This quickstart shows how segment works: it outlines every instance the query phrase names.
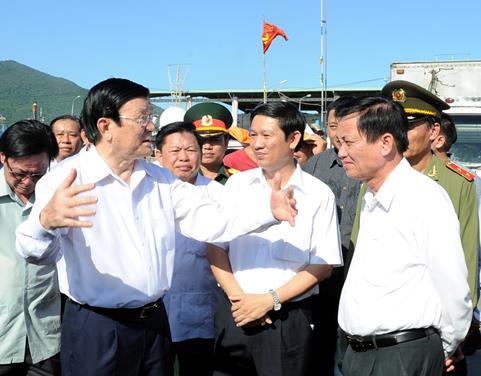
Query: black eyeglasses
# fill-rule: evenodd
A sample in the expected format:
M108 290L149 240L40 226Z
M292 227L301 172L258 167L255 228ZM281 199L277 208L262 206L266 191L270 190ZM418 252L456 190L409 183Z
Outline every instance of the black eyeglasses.
M23 180L28 177L32 180L35 181L39 180L41 177L45 175L47 171L40 173L35 173L15 172L10 166L8 162L8 159L5 159L5 166L7 166L12 177L17 180Z

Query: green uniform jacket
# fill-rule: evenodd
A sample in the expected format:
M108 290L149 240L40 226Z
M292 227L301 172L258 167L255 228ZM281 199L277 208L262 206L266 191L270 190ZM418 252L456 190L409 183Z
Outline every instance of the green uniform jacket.
M447 192L452 202L460 223L460 234L468 272L468 282L471 293L472 303L475 307L477 302L478 280L478 261L480 244L479 233L478 205L474 180L470 181L459 173L448 168L443 160L433 155L430 163L425 171L425 175L438 182ZM356 211L356 216L353 227L349 254L345 261L346 269L346 273L351 261L359 230L360 218L360 212L362 203L362 199L367 189L365 182L361 188L359 193Z
M477 199L475 183L473 179L470 180L459 173L447 167L445 161L433 155L432 159L425 171L426 175L440 184L447 192L452 202L460 223L460 231L461 239L468 271L468 281L471 292L471 298L474 307L477 303L478 277L478 263L480 243L479 238L479 224Z
M225 184L229 177L229 175L227 171L227 169L223 164L219 167L218 171L218 175L213 179L223 185L225 185ZM203 176L201 169L199 169L199 173Z

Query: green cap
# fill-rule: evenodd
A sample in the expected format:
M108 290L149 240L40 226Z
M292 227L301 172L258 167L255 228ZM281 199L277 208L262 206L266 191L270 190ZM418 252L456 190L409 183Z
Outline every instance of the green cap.
M226 134L233 121L233 118L229 110L221 104L210 102L203 102L205 103L200 103L193 106L184 114L184 121L193 123L198 133L204 137L210 137L222 134Z
M382 96L399 103L404 109L409 121L413 121L427 117L434 117L441 118L442 111L451 108L448 104L429 91L411 82L400 80L396 80L385 85L382 90Z

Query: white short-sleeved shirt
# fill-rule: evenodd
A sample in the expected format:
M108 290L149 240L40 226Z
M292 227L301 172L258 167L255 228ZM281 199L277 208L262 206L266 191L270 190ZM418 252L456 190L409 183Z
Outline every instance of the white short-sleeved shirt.
M279 223L268 228L259 229L229 242L229 258L234 276L245 293L264 293L271 289L279 288L293 278L296 274L310 264L325 264L340 266L343 262L340 247L340 240L334 195L329 187L316 178L302 171L298 164L295 171L285 186L293 186L298 211L293 228L288 222ZM261 167L236 174L229 178L225 186L228 197L237 197L253 209L252 215L255 216L255 209L259 203L259 199L272 191L264 176ZM302 299L318 292L318 286L316 285L296 299Z
M365 194L362 204L359 233L354 254L341 296L338 319L340 327L349 334L363 336L387 333L400 330L433 327L439 329L446 354L452 353L463 339L469 327L472 312L465 260L459 233L459 222L449 197L440 185L415 170L403 159L387 178L376 194L369 190Z

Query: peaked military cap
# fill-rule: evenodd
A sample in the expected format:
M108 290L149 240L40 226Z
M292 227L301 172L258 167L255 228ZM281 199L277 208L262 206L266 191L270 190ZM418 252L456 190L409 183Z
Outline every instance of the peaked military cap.
M441 118L442 111L451 108L448 104L429 91L411 82L400 80L392 81L385 85L382 90L382 96L399 103L404 109L409 121L412 121L427 117L434 117Z
M232 124L233 118L229 110L221 104L210 102L203 102L205 103L200 103L193 106L184 114L184 121L189 122L194 124L199 134L204 137L209 137L227 133L229 128Z

